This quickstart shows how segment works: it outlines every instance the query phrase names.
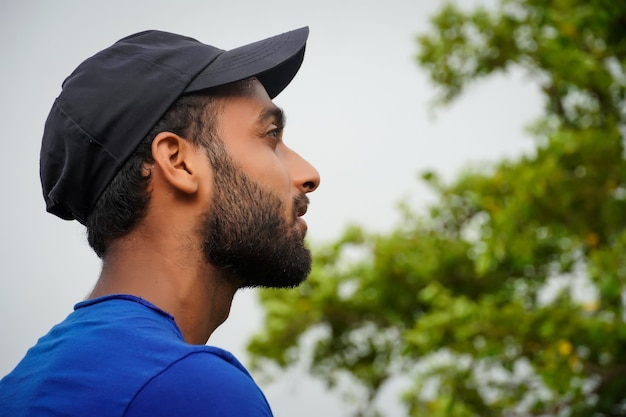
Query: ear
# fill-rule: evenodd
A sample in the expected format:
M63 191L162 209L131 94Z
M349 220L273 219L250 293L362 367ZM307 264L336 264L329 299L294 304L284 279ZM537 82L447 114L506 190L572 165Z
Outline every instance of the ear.
M171 132L162 132L157 134L152 143L152 155L156 165L159 167L165 181L175 188L187 194L192 194L198 191L199 185L199 177L195 175L198 162L197 149L193 144L178 135Z

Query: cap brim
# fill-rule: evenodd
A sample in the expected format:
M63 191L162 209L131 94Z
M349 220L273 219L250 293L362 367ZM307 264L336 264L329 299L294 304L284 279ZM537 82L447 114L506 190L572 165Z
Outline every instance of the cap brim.
M309 31L308 26L298 29L227 51L223 52L197 75L185 89L185 93L195 92L246 79L252 77L257 77L264 87L271 98L277 96L292 80L302 64L307 39Z

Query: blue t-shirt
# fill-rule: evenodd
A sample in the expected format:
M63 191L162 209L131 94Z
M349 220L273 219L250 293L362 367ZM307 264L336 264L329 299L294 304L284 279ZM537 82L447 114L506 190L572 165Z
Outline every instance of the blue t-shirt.
M38 341L14 370L0 381L0 417L79 416L116 417L153 416L272 416L270 408L263 394L248 372L230 353L214 347L191 345L186 343L172 316L146 301L130 295L112 295L80 303L75 306L75 311Z

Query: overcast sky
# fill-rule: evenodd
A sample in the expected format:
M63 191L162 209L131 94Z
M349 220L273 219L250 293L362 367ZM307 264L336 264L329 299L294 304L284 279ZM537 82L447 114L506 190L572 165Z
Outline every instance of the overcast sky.
M0 377L11 370L35 341L70 312L74 304L86 296L98 277L100 262L87 246L82 228L77 222L66 222L46 213L39 185L38 160L43 123L63 80L82 60L127 35L151 28L181 33L226 50L299 27L309 26L311 31L303 67L289 87L274 101L288 113L285 141L318 168L322 179L320 188L310 196L312 203L306 216L310 240L316 245L336 238L348 223L358 223L370 230L386 231L398 222L397 202L407 197L421 206L432 198L416 180L419 171L434 170L450 178L463 167L516 156L533 148L532 139L524 135L523 128L542 111L536 87L520 72L476 84L454 105L430 113L429 105L436 92L415 61L417 35L428 30L428 18L444 3L433 0L349 0L273 1L151 0L67 1L3 0L0 6L0 31L2 46L0 118L4 156L0 169L2 197L0 216ZM292 371L276 384L263 386L277 417L290 415L339 417L346 415L346 408L327 396L322 398L321 389ZM253 290L236 295L230 318L209 341L236 354L246 364L244 344L262 321ZM476 4L478 0L463 0L463 4Z

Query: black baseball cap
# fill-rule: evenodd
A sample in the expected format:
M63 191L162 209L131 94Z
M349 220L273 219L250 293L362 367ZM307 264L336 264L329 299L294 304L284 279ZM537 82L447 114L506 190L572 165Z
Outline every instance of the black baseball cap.
M254 77L260 81L272 99L291 82L301 65L309 30L305 27L226 51L185 36L154 30L141 32L124 38L81 63L63 83L62 91L55 101L45 124L40 157L40 176L47 211L69 221L75 219L84 224L99 197L142 140L176 100L183 95Z

